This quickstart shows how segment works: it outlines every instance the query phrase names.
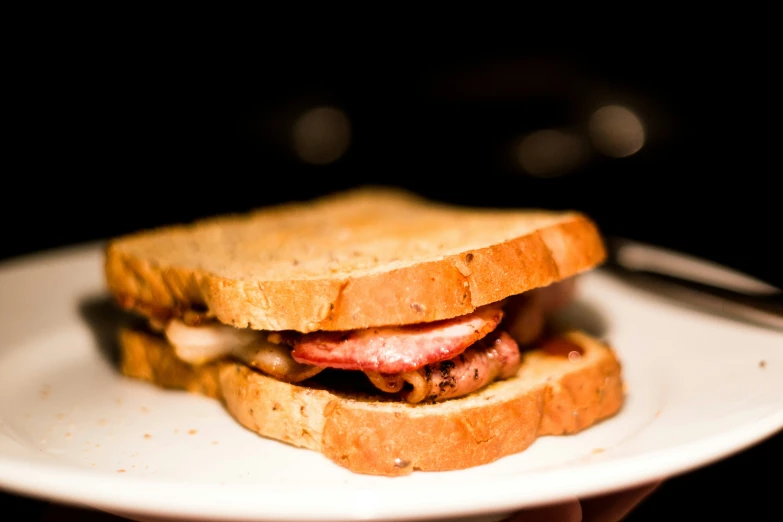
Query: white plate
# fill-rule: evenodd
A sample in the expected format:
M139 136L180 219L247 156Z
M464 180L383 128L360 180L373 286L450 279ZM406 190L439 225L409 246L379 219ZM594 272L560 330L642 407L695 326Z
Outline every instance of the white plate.
M354 475L315 453L261 438L237 425L215 401L183 392L167 391L118 376L98 341L112 338L116 316L106 307L100 250L95 245L37 255L0 265L0 488L51 500L79 503L127 516L205 518L248 520L327 520L429 518L497 514L523 507L610 491L685 472L742 450L783 428L783 334L685 309L598 271L583 278L580 299L570 314L589 311L605 321L603 334L615 346L622 361L628 388L627 402L619 415L575 436L539 438L527 451L487 465L457 472L423 473L397 478Z

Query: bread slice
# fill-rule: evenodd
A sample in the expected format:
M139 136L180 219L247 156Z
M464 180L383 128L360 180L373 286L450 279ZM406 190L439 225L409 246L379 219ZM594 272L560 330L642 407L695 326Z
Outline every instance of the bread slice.
M344 330L435 321L469 313L480 306L556 282L596 266L606 258L603 243L595 224L581 213L463 208L428 201L405 191L381 187L365 187L307 202L289 203L239 215L226 216L124 236L111 241L106 248L105 271L109 288L123 306L153 316L172 317L190 310L203 310L223 323L245 328L307 332L319 330Z
M455 470L481 465L524 450L539 436L574 433L618 412L623 402L621 366L611 347L581 332L573 331L563 335L582 348L583 354L576 360L539 350L523 352L522 363L516 377L495 383L467 396L434 404L410 404L379 396L335 392L324 388L285 383L257 372L244 365L228 361L193 367L177 359L170 345L162 338L140 330L124 329L119 333L122 357L121 370L127 376L147 380L163 387L184 389L219 399L239 423L260 435L319 452L341 466L358 473L393 476L408 474L414 470L435 471Z

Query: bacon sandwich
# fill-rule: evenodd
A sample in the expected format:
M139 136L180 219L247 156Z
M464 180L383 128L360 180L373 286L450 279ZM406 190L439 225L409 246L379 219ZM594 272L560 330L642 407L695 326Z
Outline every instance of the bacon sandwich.
M621 365L611 347L582 331L556 329L549 319L572 300L577 276L599 265L606 255L598 227L584 213L459 207L427 200L409 192L386 187L364 187L319 198L145 231L113 239L105 249L105 275L109 290L136 324L120 329L121 371L127 376L216 398L239 424L265 437L319 452L337 464L357 473L394 476L421 471L455 470L481 465L527 449L539 436L575 433L617 413L624 401Z

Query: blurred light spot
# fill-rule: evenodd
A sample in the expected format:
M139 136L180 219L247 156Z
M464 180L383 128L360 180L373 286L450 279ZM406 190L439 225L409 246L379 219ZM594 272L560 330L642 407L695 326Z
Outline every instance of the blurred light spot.
M341 157L349 147L351 138L351 128L349 120L343 111L332 107L318 107L309 110L299 117L294 124L293 131L293 146L296 153L302 160L308 163L322 165L332 163Z
M627 108L615 104L598 109L592 116L589 123L589 133L595 147L603 154L613 157L626 157L638 152L644 144L645 138L645 132L641 121L637 115Z
M523 169L531 175L539 177L556 177L566 174L579 167L586 157L586 145L578 136L554 129L547 129L534 132L522 138L516 146L516 157Z

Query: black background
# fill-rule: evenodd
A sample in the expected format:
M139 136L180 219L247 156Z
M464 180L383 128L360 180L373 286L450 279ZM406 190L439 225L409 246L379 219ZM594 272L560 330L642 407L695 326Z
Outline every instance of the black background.
M736 40L670 39L644 50L635 39L558 48L480 44L463 42L372 48L355 41L339 46L325 39L297 44L296 38L238 48L192 47L186 41L150 46L138 35L124 44L104 48L89 39L76 45L48 45L6 82L15 92L7 99L9 138L0 213L5 233L0 245L0 259L103 238L142 228L313 196L365 183L399 185L440 200L484 206L527 206L580 209L592 216L606 234L624 235L713 259L780 286L780 90L774 79L777 58L767 44ZM783 439L779 436L741 454L668 482L628 519L635 521L687 513L707 517L735 512L754 520L765 518L777 501L774 485L780 468ZM645 147L630 157L610 158L594 153L583 166L552 180L530 177L511 160L509 145L524 134L547 128L568 128L584 134L591 112L608 102L625 105L636 113L646 129ZM324 167L300 162L290 147L291 123L304 109L327 104L343 109L351 121L351 146L341 159ZM33 514L37 505L12 497L0 499Z

